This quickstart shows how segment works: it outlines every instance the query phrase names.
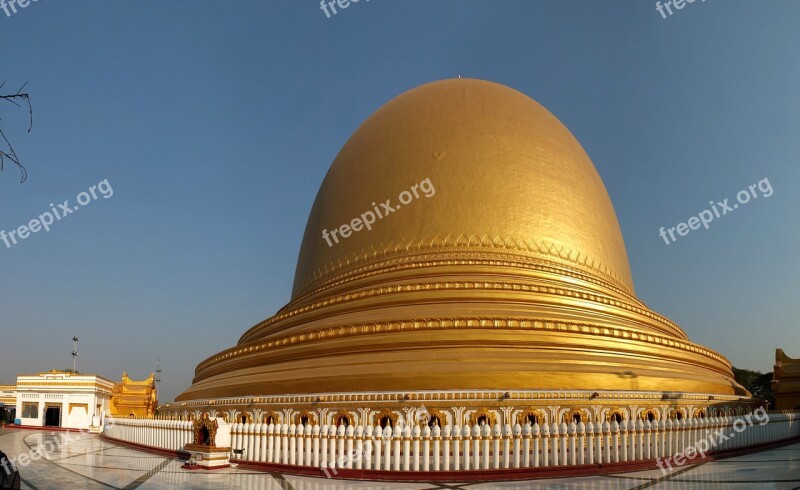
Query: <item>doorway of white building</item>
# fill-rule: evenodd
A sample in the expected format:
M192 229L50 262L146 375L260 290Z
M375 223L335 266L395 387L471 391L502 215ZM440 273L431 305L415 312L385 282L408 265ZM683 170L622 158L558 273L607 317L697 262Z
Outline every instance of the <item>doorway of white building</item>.
M45 427L61 427L61 405L56 406L54 405L52 406L47 406L45 412Z

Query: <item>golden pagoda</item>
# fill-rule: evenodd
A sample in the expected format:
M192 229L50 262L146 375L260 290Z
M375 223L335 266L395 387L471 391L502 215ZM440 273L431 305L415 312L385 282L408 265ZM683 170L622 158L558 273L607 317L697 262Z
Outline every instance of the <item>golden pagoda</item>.
M690 341L678 325L651 310L636 297L623 238L609 195L591 160L569 130L549 111L526 95L496 83L465 78L428 83L394 98L369 117L342 148L323 181L311 211L299 255L291 301L274 315L246 331L236 344L199 364L192 386L166 409L177 417L222 416L228 420L293 423L370 423L407 418L413 409L423 407L444 423L461 424L479 417L505 424L529 415L553 422L576 414L586 420L701 416L712 406L725 410L751 403L750 394L734 381L730 363L721 354Z
M782 349L776 349L776 360L773 372L773 379L771 385L772 390L775 396L776 410L800 410L800 359L793 359L786 355Z
M123 371L120 383L115 383L113 394L111 400L111 415L115 417L125 417L152 418L155 414L158 403L157 398L157 392L155 384L155 374L151 373L147 379L140 381L130 379L127 373Z

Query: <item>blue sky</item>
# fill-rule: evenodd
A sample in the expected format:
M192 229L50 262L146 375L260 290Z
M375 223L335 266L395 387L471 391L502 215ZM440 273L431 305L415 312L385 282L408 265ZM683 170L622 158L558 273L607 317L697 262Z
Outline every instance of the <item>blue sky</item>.
M0 104L1 124L27 166L30 178L22 185L11 166L0 174L0 229L11 230L107 178L114 190L113 198L98 200L9 249L0 242L0 382L13 382L17 374L71 366L71 336L81 336L79 368L117 380L123 369L139 379L151 372L160 356L164 370L161 401L169 401L189 385L197 362L237 341L241 333L287 303L306 218L330 162L356 127L385 101L421 83L459 76L494 80L524 92L550 109L579 139L597 167L612 197L625 238L638 296L652 308L681 325L692 340L724 353L738 367L771 371L776 346L800 357L798 321L800 141L800 3L784 0L765 2L735 0L695 2L663 20L650 0L589 1L374 0L358 2L328 19L314 0L63 2L41 0L7 18L0 10L0 78L12 92L25 81L34 105L34 130L26 135L26 112ZM671 227L765 177L775 192L667 246L657 233L661 226Z

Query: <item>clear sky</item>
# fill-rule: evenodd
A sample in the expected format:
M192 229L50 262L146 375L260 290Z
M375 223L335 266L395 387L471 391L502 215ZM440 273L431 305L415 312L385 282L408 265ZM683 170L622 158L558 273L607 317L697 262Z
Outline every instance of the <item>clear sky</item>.
M287 303L305 222L319 186L336 153L361 122L390 98L427 81L460 76L493 80L522 91L549 108L576 136L593 160L611 195L625 238L638 296L653 309L678 323L694 341L724 353L737 367L771 371L776 346L800 357L798 313L800 169L800 3L792 0L694 2L664 20L651 0L481 0L363 0L327 18L316 0L69 2L40 0L8 17L0 10L0 77L10 92L26 81L34 106L34 130L26 135L27 113L6 103L0 105L1 123L28 169L30 179L21 185L14 167L0 172L0 229L12 230L67 200L107 178L115 194L97 200L10 248L0 242L0 382L13 382L17 374L71 367L72 335L81 336L78 369L117 380L123 371L142 379L162 360L161 401L170 401L190 384L196 363L236 342L244 331ZM766 177L775 191L666 246L658 231L688 218Z

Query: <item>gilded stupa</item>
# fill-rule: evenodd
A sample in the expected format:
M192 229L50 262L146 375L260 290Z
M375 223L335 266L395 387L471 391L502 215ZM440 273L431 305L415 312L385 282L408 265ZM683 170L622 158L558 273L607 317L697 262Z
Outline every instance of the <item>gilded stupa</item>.
M291 301L275 315L247 330L236 345L200 363L192 386L163 411L192 419L205 413L239 421L325 424L398 422L422 406L443 423L463 424L484 416L486 421L505 423L531 416L550 421L577 416L587 420L702 416L706 410L752 404L750 394L734 381L730 362L720 354L690 341L678 325L651 310L636 297L623 238L611 200L597 171L576 138L552 113L526 95L498 83L468 79L453 79L424 84L389 101L362 124L342 148L325 177L312 208L299 255ZM367 230L365 211L382 214ZM333 242L324 234L332 229L340 232Z

